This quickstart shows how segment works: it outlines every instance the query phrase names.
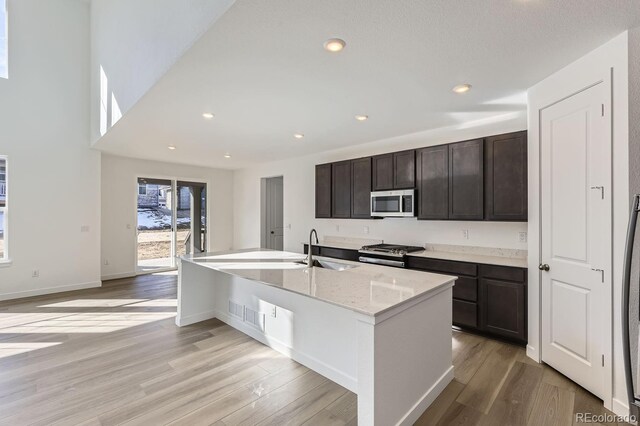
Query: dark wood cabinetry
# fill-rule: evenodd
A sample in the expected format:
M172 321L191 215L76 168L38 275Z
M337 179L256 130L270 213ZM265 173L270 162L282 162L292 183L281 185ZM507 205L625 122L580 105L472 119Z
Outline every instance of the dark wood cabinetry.
M351 173L352 177L351 188L351 218L360 218L364 219L371 218L370 211L370 205L372 185L372 161L370 157L350 161L351 162Z
M389 153L389 154L380 155L372 157L372 172L373 190L376 191L389 190L393 189L394 179L393 154Z
M526 269L446 260L423 258L415 256L408 256L408 268L458 276L453 292L452 316L454 325L467 329L512 340L521 343L526 343Z
M485 219L496 221L526 221L528 216L527 183L527 131L489 137L485 141L485 212Z
M332 182L331 186L332 190L332 212L331 217L338 218L351 218L351 160L334 163L332 165Z
M372 157L373 190L378 191L398 189L409 189L415 187L415 150L405 151L380 155Z
M332 175L331 164L323 164L319 165L316 165L315 176L315 218L330 218L332 213L331 208L332 188L331 190Z
M449 219L456 220L482 220L484 216L484 193L483 166L484 140L480 139L449 144Z
M415 153L414 149L409 151L405 151L394 153L393 158L394 172L393 176L394 182L393 189L410 189L415 187Z
M421 149L416 151L417 197L418 219L448 219L449 209L449 161L448 159L449 149L447 145L440 145Z

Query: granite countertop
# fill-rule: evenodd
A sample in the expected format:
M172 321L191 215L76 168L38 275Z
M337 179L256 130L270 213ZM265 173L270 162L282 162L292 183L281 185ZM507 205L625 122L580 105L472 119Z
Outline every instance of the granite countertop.
M425 250L420 252L408 253L409 256L437 259L494 265L523 268L528 267L526 250L522 250L465 246L460 246L437 244L427 244ZM341 249L352 250L359 250L364 244L374 244L382 242L382 240L364 240L353 241L355 239L330 237L317 244L318 246Z
M258 249L241 250L183 256L181 260L250 280L317 299L370 316L376 316L418 297L453 285L457 277L445 275L338 260L316 256L316 259L352 266L353 268L340 271L316 267L310 268L297 262L303 260L306 256L296 253Z

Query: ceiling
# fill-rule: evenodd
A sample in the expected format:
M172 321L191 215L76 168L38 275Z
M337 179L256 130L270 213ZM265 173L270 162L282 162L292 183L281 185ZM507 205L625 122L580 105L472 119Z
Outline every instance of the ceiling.
M330 0L237 0L232 7L96 145L99 150L118 155L215 167L238 168L257 163L298 156L456 124L526 109L526 89L627 29L640 25L640 0L480 0L456 1L446 0L358 1ZM348 43L342 52L332 54L323 49L323 42L330 37L340 37ZM451 92L453 85L470 82L474 89L462 95ZM354 119L355 114L367 114L370 118L362 123ZM216 114L210 121L202 117L203 111ZM292 136L297 131L305 135L300 141Z

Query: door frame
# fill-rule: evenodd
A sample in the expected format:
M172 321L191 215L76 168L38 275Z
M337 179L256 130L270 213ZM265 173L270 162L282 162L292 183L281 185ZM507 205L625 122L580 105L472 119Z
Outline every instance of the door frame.
M284 234L286 229L284 225L284 206L285 202L284 183L284 175L275 175L271 176L260 177L260 247L264 248L267 247L268 236L267 233L267 203L266 194L267 192L266 187L268 179L277 178L281 178L283 182L283 200L282 204L283 212L283 241L284 239Z
M210 224L212 216L210 191L211 187L211 179L207 178L189 177L181 177L165 175L161 175L150 173L136 173L134 177L134 184L136 189L132 200L133 204L132 222L134 225L133 245L134 243L134 267L135 275L145 275L178 270L178 263L173 267L163 268L150 271L142 271L138 270L137 234L138 222L137 210L138 196L138 180L146 178L151 179L168 180L172 182L172 196L176 197L176 187L178 181L186 181L204 183L207 189L206 208L207 212L206 225L207 236L206 241L206 251L210 251L211 243ZM177 203L172 201L172 216L173 226L176 227L176 215ZM174 245L177 244L174 237Z
M527 355L538 362L542 362L542 346L541 342L543 313L542 300L542 272L537 268L542 260L542 231L541 222L542 218L541 187L541 151L542 111L575 95L591 88L598 84L604 84L605 93L611 94L605 97L605 115L609 117L611 133L610 137L612 162L614 153L612 93L613 75L611 68L604 69L599 65L593 72L585 72L571 84L561 87L568 82L553 81L550 84L556 93L550 93L546 96L540 96L537 104L529 103L529 132L528 141L529 163L529 221L528 225L529 243L528 270L529 279L528 294L528 309L529 313ZM606 272L612 285L606 299L601 301L601 308L609 322L603 326L601 345L605 358L604 406L609 409L613 408L613 295L615 285L613 255L610 270ZM610 205L612 224L614 219L613 202L614 197L610 196ZM613 195L614 174L612 165L611 187L609 191ZM615 242L612 230L612 253ZM545 94L554 91L545 90Z

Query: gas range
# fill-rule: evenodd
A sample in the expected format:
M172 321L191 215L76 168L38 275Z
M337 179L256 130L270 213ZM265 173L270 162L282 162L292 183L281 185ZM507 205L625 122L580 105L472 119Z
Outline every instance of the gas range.
M359 261L365 263L381 264L386 266L405 267L407 254L416 252L423 251L424 247L392 244L377 244L364 246L359 250L360 255Z

